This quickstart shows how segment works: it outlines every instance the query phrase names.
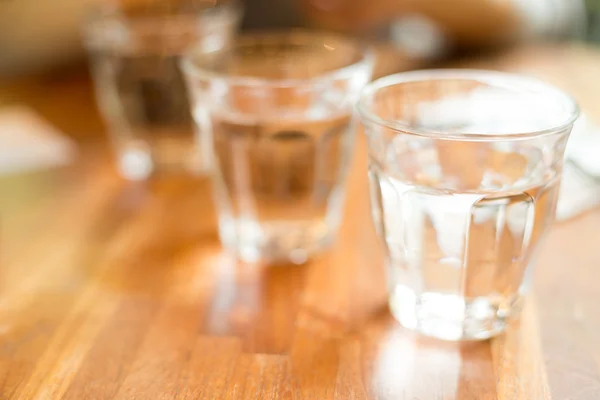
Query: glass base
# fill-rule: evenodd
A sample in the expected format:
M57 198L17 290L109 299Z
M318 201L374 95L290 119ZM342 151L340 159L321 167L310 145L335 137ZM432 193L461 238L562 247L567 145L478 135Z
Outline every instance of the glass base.
M251 262L263 262L269 264L303 264L316 254L330 247L332 240L332 234L323 220L307 221L279 221L264 223L258 223L254 221L246 221L221 218L220 223L220 236L224 247L242 261Z
M117 149L118 165L120 174L126 179L135 181L146 180L152 175L159 174L186 174L198 176L208 174L210 170L210 165L208 157L203 157L193 144L183 141L160 142L160 146L157 145L151 146L144 142L137 140L130 143Z
M516 315L520 309L520 300L501 298L495 296L466 299L458 295L433 292L425 292L418 294L410 288L398 285L390 295L389 304L392 315L405 327L427 336L449 341L484 340L500 334L504 331L510 317Z

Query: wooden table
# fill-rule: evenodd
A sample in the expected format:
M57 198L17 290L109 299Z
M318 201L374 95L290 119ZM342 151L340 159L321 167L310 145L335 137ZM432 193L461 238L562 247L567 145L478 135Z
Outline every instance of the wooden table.
M30 102L41 114L82 143L79 161L68 168L0 178L0 399L340 399L510 399L600 399L600 209L554 227L537 266L534 293L530 297L520 323L512 325L505 336L482 343L450 344L419 337L401 328L387 312L382 261L368 213L364 142L361 137L351 175L345 220L338 243L330 253L302 267L272 268L239 264L221 251L215 231L215 219L207 181L181 178L132 185L117 177L105 145L95 145L86 132L102 129L94 112L87 79L72 75L59 79L30 80L5 86L4 99ZM600 51L579 47L535 47L477 61L473 64L539 72L572 91L590 114L600 120Z

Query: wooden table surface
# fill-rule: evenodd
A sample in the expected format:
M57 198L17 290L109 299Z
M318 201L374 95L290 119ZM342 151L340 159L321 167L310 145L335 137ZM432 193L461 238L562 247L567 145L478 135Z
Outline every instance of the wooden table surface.
M66 168L0 178L0 399L308 399L428 399L491 400L600 399L600 208L554 226L537 265L534 289L519 323L514 323L505 335L491 341L463 344L444 343L416 336L400 327L388 313L381 256L369 218L364 143L361 137L352 169L344 224L335 249L304 266L269 268L238 263L222 252L215 230L216 223L208 183L201 179L182 178L156 180L140 185L118 179L106 146L96 142L94 133L103 130L94 111L87 77L69 74L56 78L37 78L1 85L3 103L26 102L81 144L78 162ZM527 48L465 64L538 73L573 92L593 118L600 119L600 51L579 46Z

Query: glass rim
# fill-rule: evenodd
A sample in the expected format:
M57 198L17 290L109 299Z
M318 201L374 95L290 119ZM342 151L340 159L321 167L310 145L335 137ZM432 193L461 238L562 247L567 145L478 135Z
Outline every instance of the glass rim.
M514 140L532 138L561 132L570 127L579 117L580 109L573 97L560 89L537 78L501 71L473 69L432 69L406 72L386 76L378 79L365 86L357 104L357 110L364 120L390 129L400 133L405 133L434 139L484 141ZM441 130L417 128L406 123L381 117L371 110L370 101L378 90L411 82L435 81L433 80L461 80L481 82L496 87L514 91L548 94L553 96L556 100L566 106L566 117L559 122L542 129L511 133L492 133L478 132L474 133L460 132L450 132Z
M305 29L274 29L270 30L259 30L246 33L236 37L232 41L231 46L235 46L247 41L255 40L264 37L277 37L284 38L293 36L299 38L322 38L326 36L332 36L352 44L360 55L360 59L348 65L307 78L277 78L271 79L267 78L230 74L212 71L198 66L193 60L194 55L204 52L201 44L192 47L186 51L180 62L183 71L191 76L205 80L217 80L224 81L230 84L242 86L259 86L275 88L285 88L309 85L325 79L330 79L334 80L348 78L355 74L356 70L365 67L372 70L375 58L374 52L370 46L354 38L328 31ZM208 52L209 53L223 49L216 49Z

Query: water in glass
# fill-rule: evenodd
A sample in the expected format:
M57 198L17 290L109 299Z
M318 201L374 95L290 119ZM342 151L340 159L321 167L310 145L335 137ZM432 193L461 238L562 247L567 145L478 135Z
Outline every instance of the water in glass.
M304 262L308 255L328 245L340 222L343 199L343 183L355 134L349 112L323 111L322 115L313 116L306 115L253 122L230 116L214 114L212 118L219 184L215 186L220 203L221 235L224 244L246 259L255 259L267 253L271 259L278 260L289 258L296 263Z
M369 172L372 183L373 216L376 227L384 239L389 258L391 279L390 302L392 310L403 325L419 329L434 336L453 339L469 336L487 336L503 329L505 321L515 309L529 282L526 273L544 233L553 219L559 183L558 173L544 168L540 162L541 152L532 149L508 152L491 149L485 144L448 142L438 144L437 148L408 149L396 143L387 153L405 165L401 174L389 164L383 165L372 159ZM438 149L453 154L445 159L438 158ZM463 163L471 163L465 170ZM412 312L419 306L419 314ZM407 176L411 168L414 174Z

